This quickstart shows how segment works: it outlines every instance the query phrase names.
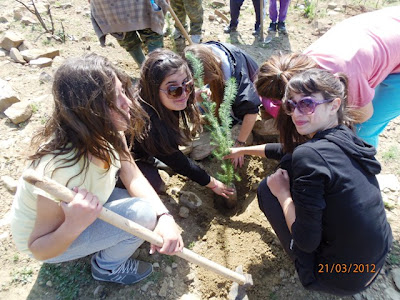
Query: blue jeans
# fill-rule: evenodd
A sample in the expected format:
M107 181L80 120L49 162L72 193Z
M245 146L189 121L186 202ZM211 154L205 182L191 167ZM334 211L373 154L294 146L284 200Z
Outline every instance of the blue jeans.
M100 268L107 270L113 271L127 260L143 242L143 240L135 236L101 220L98 219L84 230L63 254L45 261L47 263L58 263L73 260L95 253L96 257L96 261ZM111 195L104 206L110 210L147 228L151 230L155 228L157 216L155 211L149 202L138 198L132 198L125 189L115 188Z
M378 146L378 136L383 131L390 121L400 115L400 72L395 74L391 74L375 88L375 95L372 101L374 111L372 117L367 121L356 126L357 131L357 135L370 144L376 147Z

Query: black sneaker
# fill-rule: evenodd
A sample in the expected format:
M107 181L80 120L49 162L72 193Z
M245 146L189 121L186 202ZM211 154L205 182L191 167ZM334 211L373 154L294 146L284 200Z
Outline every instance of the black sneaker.
M268 32L276 32L277 24L276 22L271 22L268 29Z
M278 28L279 33L283 34L287 34L287 31L285 26L285 22L281 21L283 22L278 22L277 26L277 30Z
M235 32L237 31L237 27L232 27L229 25L227 25L224 29L224 33L228 33Z
M92 276L95 280L104 281L123 284L127 285L136 283L144 279L149 276L153 272L153 268L151 263L141 261L133 259L129 259L114 271L113 272L106 270L100 268L97 264L95 257L97 255L93 255L91 261Z

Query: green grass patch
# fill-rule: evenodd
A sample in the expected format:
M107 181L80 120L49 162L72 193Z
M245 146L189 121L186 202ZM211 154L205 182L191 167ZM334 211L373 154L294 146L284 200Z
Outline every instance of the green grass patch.
M32 268L25 266L25 267L16 271L11 274L12 276L12 283L16 283L25 284L32 281L33 272Z
M386 162L396 160L398 159L400 155L400 151L397 145L392 145L388 150L382 153L382 159Z
M57 291L56 299L69 300L78 299L80 289L87 284L92 281L90 265L86 263L82 260L72 262L68 263L56 264L43 264L38 276L39 281L45 283L51 281L51 286Z

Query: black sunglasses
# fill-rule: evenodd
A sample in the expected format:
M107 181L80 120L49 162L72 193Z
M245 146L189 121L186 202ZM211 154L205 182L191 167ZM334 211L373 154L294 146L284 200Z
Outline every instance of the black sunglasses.
M164 92L167 96L168 98L173 99L180 97L183 93L184 91L186 94L190 94L193 91L194 87L193 81L191 80L178 86L167 86L169 87L165 90L160 88L160 91Z
M285 109L286 114L291 115L293 114L296 108L297 108L300 113L304 115L309 115L313 113L314 113L316 106L324 103L328 103L333 101L335 99L328 99L319 101L314 99L311 97L305 97L295 103L293 100L288 100L284 101L283 105L284 111Z

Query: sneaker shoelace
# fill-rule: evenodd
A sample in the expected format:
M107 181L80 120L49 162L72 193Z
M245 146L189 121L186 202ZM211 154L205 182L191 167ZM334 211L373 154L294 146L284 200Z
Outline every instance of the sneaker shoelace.
M139 264L138 260L128 259L125 263L118 267L113 273L132 273L136 274L138 270Z

